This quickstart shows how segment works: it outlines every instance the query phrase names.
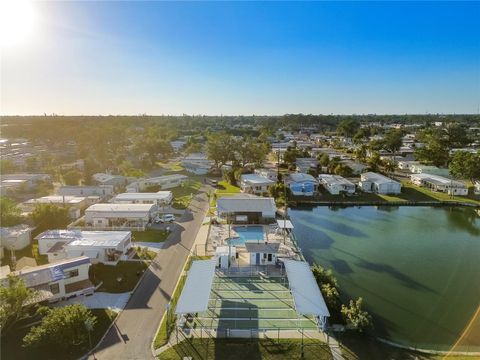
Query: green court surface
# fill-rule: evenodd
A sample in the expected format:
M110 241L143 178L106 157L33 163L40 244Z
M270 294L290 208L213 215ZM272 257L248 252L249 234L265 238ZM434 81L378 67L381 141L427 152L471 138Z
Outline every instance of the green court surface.
M205 328L247 330L251 329L272 330L279 329L290 330L302 328L307 329L317 329L317 324L313 318L300 315L296 312L293 299L288 287L288 280L281 278L237 277L230 278L217 276L214 280L209 302L209 310L198 314L195 320L197 326Z

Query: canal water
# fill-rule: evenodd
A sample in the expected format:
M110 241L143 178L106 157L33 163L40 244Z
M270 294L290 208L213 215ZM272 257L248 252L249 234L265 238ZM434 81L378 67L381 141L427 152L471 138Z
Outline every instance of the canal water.
M480 304L480 217L472 208L408 207L387 207L363 206L359 207L304 207L289 210L289 214L295 227L294 232L307 261L332 269L338 279L343 296L353 298L361 296L374 318L375 331L378 336L406 345L441 350L448 350L465 333L457 350L480 351L480 319L471 321ZM470 322L470 329L464 331Z

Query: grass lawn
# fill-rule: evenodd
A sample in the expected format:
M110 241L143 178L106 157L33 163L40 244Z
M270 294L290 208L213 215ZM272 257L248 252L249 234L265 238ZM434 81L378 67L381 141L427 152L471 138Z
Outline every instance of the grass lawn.
M195 359L241 360L247 359L252 360L271 360L286 360L303 359L328 360L333 358L327 344L318 341L310 340L304 340L304 357L301 356L301 339L281 339L280 341L267 339L198 339L186 340L159 355L158 359L165 360L181 360L185 357L191 357Z
M162 230L158 230L148 229L149 230L141 231L133 231L132 234L132 238L133 242L152 242L157 243L164 242L168 236L170 234L167 232Z
M163 318L157 334L154 341L154 348L156 349L162 346L167 343L170 332L173 328L175 317L174 312L179 298L186 280L186 275L182 275L178 283L176 288L170 301L170 310ZM185 266L185 271L188 271L190 269L192 261L197 260L207 259L211 257L205 256L191 256L188 260ZM167 317L168 319L168 329L167 326Z
M191 201L193 195L197 193L201 186L201 177L190 177L183 185L175 188L171 189L174 198L172 206L177 209L186 209Z
M157 162L157 165L162 168L168 171L175 172L183 171L184 169L180 162Z
M237 186L232 185L229 183L225 181L219 181L218 184L216 192L218 194L233 194L238 193L240 192L240 188Z
M426 354L398 348L379 342L372 338L351 334L342 334L338 340L341 344L342 354L346 360L355 360L362 359L381 360L385 359L394 360L440 360L446 358L442 355L436 355ZM455 360L472 360L479 357L465 356L448 356L448 359Z
M405 179L402 183L402 187L406 193L416 191L418 197L422 195L430 198L430 200L447 201L452 201L465 202L480 205L480 196L476 195L469 194L468 196L456 196L452 197L446 193L430 191L430 190L414 185ZM415 198L411 200L416 200Z
M121 261L116 266L112 266L101 264L95 264L90 267L89 274L90 280L96 285L103 281L103 283L98 290L112 293L119 293L132 291L143 273L148 266L148 263L141 261ZM117 280L121 277L121 281Z
M38 265L48 264L48 257L45 255L40 255L38 252L38 245L35 239L29 246L28 246L21 250L15 251L15 255L18 262L22 257L27 257L34 258ZM4 257L1 261L1 265L9 265L12 269L11 252L8 250L4 250Z
M88 345L76 347L72 347L69 352L61 351L55 348L49 347L46 349L38 349L30 350L22 347L22 343L23 337L28 333L30 326L18 329L14 329L7 335L1 338L1 351L0 358L3 360L28 360L32 359L39 360L64 360L77 359L88 351ZM100 340L115 317L116 313L107 309L91 309L92 313L97 317L97 322L92 333L92 346L96 345Z

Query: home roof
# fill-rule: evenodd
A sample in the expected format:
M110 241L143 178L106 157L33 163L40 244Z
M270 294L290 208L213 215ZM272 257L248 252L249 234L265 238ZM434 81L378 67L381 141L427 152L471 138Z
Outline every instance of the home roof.
M138 193L140 192L124 193L118 194L115 198L115 200L167 200L171 198L172 196L172 192L170 191L159 191L157 192L152 192Z
M329 185L336 184L340 184L344 185L355 186L353 183L339 175L322 174L318 176L319 180Z
M250 253L278 253L280 247L280 243L277 242L267 243L251 241L246 241L245 244L246 251Z
M241 180L244 181L254 184L272 184L275 182L263 176L256 174L245 174L241 176Z
M312 175L303 173L293 173L289 175L289 180L293 182L312 182L317 183L317 181Z
M386 183L393 182L398 183L398 182L392 179L377 173L371 172L368 172L361 174L362 181L369 181L377 183Z
M98 203L100 204L95 204L87 208L85 212L143 212L150 212L155 205L153 204L125 204L103 203Z
M218 198L217 202L217 210L222 213L229 212L275 212L276 208L274 199L270 197L261 197L242 195Z
M39 240L46 239L55 239L62 243L68 242L68 246L86 246L109 247L116 247L126 239L131 236L131 231L92 231L70 230L48 230L38 235L35 239ZM62 246L58 245L58 241L48 252L54 251L54 248L59 250Z

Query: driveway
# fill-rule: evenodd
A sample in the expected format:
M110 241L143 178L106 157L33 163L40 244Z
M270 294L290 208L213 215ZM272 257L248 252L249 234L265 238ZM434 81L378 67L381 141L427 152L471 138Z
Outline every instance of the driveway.
M126 305L131 294L130 292L115 294L103 292L97 292L90 296L81 295L68 300L53 304L54 307L63 306L80 303L85 305L88 309L111 309L117 312L122 310Z
M126 306L97 348L95 354L97 359L139 359L153 359L150 347L166 307L173 293L175 287L191 249L208 208L206 192L210 187L203 185L185 213L178 221L173 231L146 272ZM95 359L91 355L89 359Z

